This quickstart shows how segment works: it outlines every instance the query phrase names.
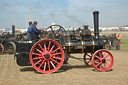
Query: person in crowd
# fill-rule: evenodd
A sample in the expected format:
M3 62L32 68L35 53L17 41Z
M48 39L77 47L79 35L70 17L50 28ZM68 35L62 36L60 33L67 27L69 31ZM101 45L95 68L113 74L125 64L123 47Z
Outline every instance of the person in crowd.
M116 50L120 50L120 44L118 40L116 42Z

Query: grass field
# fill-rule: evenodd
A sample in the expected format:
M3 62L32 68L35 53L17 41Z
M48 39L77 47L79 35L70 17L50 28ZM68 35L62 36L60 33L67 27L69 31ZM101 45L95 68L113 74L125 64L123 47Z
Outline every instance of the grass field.
M128 39L122 39L121 44L121 50L127 50L128 52Z
M122 34L123 37L122 38L120 45L120 49L124 51L128 51L128 31L108 31L106 32L99 32L103 35L108 35L113 33Z

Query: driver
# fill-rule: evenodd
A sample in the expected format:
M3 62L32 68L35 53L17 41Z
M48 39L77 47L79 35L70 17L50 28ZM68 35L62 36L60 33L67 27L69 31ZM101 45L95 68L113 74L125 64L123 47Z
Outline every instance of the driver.
M38 30L36 26L37 26L37 21L34 21L34 23L31 28L31 33L30 31L31 39L34 40L39 40L39 36L38 35L42 32L44 32L42 30Z

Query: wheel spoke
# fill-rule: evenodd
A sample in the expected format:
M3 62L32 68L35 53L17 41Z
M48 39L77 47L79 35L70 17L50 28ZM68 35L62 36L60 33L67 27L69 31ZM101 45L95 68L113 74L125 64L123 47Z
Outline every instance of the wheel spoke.
M102 58L101 53L99 51L100 58Z
M59 64L57 61L52 58L51 59L51 60L58 64Z
M39 46L44 53L44 50L40 44L39 45Z
M48 50L49 51L51 43L51 41L49 41Z
M55 70L55 66L51 60L50 62L52 65Z
M52 54L53 56L61 54L61 51L60 53L56 53Z
M100 69L102 68L102 64L101 62Z
M50 54L53 49L55 45L53 45L49 52L50 52Z
M43 52L36 48L35 48L39 53L44 54Z
M103 63L105 68L106 70L106 66L105 63Z
M99 62L99 60L94 60L94 62Z
M104 53L104 58L105 56L105 51Z
M102 59L104 59L108 57L110 55L107 55L107 56Z
M63 58L56 57L54 56L53 58L61 60Z
M47 63L48 61L48 67L50 71L51 69L50 68L50 64L48 60Z
M56 32L59 32L61 28L61 26L58 31Z
M101 62L97 64L96 67L100 65L102 62Z
M53 51L50 53L54 53L56 51L60 49L61 48L58 48Z
M44 72L46 68L46 63L45 61L44 68Z
M35 63L35 65L42 61L42 59L39 60L39 61Z
M45 60L42 60L44 61L40 64L39 68L42 66Z
M88 53L87 56L91 57Z
M107 59L106 61L111 61L111 59Z
M86 58L86 60L91 60L91 58Z
M99 58L96 54L95 57L99 59Z
M105 64L109 65L108 66L110 65L106 62Z
M44 50L46 53L46 46L44 41Z
M33 58L33 60L39 59L43 57L35 57L37 58Z
M41 56L41 54L37 53L33 53L31 54Z

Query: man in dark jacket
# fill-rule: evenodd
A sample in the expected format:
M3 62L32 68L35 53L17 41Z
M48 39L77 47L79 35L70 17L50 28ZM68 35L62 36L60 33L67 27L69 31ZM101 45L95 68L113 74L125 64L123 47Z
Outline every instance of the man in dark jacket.
M38 36L42 31L37 29L36 25L37 27L37 21L34 21L34 24L32 25L30 35L31 33L31 39L34 40L38 40L39 38L39 36Z

